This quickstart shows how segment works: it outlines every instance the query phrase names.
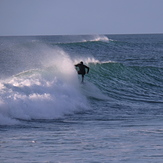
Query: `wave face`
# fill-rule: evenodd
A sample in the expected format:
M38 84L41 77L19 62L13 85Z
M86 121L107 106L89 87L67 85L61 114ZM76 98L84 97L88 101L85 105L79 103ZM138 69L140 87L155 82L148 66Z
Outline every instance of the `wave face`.
M146 66L131 66L125 65L121 63L115 63L109 62L111 63L99 63L91 65L91 67L93 71L90 78L94 82L104 91L109 95L107 96L114 98L114 100L123 100L127 99L128 101L141 103L143 101L150 104L153 103L162 103L162 98L163 82L163 78L161 74L163 73L163 68L154 67ZM100 82L97 80L100 79Z
M19 37L0 37L0 53L1 57L0 74L0 125L13 124L21 123L22 120L53 119L62 118L66 115L91 109L97 109L100 114L105 111L101 109L112 108L118 106L131 114L136 114L135 110L143 114L150 113L160 114L163 102L163 60L162 35L132 35L128 36L124 35L98 36L87 36L53 36ZM90 73L85 76L85 84L80 84L81 78L77 74L74 65L82 60L90 69Z

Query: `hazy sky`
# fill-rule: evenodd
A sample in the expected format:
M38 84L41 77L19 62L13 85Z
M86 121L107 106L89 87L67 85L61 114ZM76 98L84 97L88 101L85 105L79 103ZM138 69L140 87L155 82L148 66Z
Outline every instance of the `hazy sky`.
M0 36L9 35L59 35L84 34L124 34L147 33L163 33L163 0L0 0Z

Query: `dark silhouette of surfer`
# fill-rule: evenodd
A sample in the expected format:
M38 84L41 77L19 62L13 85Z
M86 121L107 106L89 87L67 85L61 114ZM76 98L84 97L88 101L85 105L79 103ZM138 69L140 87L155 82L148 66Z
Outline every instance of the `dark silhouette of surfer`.
M78 74L82 75L82 84L84 81L84 75L87 73L88 75L89 71L89 67L88 67L85 65L84 65L82 61L81 62L75 65L75 66L77 70ZM86 71L87 68L87 72Z

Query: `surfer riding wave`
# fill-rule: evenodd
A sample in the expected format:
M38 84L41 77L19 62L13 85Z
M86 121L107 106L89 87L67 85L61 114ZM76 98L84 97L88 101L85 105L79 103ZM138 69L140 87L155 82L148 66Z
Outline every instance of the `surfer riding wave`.
M84 81L84 75L87 73L88 75L89 71L89 67L83 64L82 60L81 62L75 65L76 68L78 68L77 71L79 75L82 75L82 84ZM86 71L87 68L87 72Z

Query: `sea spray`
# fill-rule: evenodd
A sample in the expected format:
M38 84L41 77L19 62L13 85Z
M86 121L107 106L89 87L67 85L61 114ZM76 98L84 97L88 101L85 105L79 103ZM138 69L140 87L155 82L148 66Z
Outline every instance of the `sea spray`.
M82 60L86 65L91 66L91 64L101 63L99 60L94 58L91 54L82 56L80 54L70 54L57 45L55 44L45 44L44 41L45 40L31 41L25 38L25 41L16 40L12 41L11 46L7 47L7 46L3 49L4 55L7 53L13 57L14 59L10 61L10 66L6 67L10 69L12 67L11 73L6 78L1 80L0 85L1 92L0 93L1 96L0 101L0 112L1 120L0 124L13 124L17 123L20 119L24 120L39 119L51 119L62 118L66 114L73 114L74 112L83 110L91 108L90 105L89 100L93 98L98 99L107 99L98 88L95 84L89 81L92 73L92 66L91 69L90 74L86 75L86 85L81 85L76 71L74 65ZM108 39L103 36L88 36L87 41L99 41L96 39Z
M54 54L54 57L48 58L42 62L44 63L41 69L33 69L22 72L11 77L6 80L1 81L1 94L0 113L1 117L6 117L6 121L11 124L11 120L20 119L26 120L37 119L51 119L60 118L67 114L72 113L76 111L90 108L85 96L82 93L79 85L79 81L72 61L66 53L60 49L56 49L58 50L53 50Z

